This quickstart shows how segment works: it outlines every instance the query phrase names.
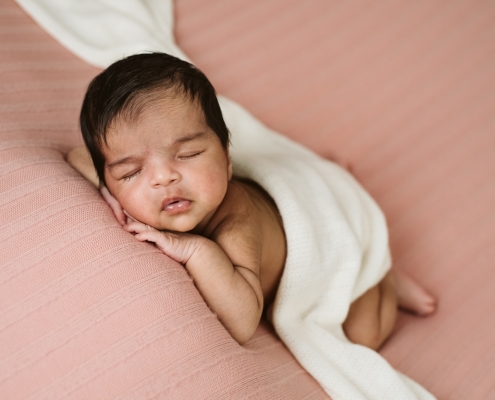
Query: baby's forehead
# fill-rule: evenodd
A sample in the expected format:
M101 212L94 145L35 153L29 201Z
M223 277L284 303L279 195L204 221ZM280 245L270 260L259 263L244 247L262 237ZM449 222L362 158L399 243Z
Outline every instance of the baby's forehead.
M183 89L177 88L170 88L166 89L157 89L147 92L137 93L129 98L124 105L121 110L115 117L124 119L128 122L138 121L142 115L165 112L163 111L172 112L182 110L191 113L199 113L204 117L204 113L200 103L196 98L187 93Z
M113 118L107 126L106 136L121 128L131 127L136 127L143 123L146 119L166 114L172 117L178 114L184 114L191 118L194 117L202 121L206 125L206 120L204 112L199 101L185 93L181 92L166 90L168 91L155 91L138 95L127 102L122 108Z
M148 100L141 109L121 113L115 117L109 125L101 147L106 159L113 152L128 151L129 144L138 147L144 142L150 142L160 146L166 144L171 145L178 141L185 142L188 137L203 132L216 136L206 122L205 116L199 103L184 96L162 97Z

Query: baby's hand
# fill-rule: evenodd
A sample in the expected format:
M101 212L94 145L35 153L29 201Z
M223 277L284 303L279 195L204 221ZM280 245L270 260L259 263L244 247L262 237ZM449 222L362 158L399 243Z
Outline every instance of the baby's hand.
M164 253L176 261L184 265L186 264L195 252L203 246L208 239L198 235L165 231L159 231L148 225L136 221L132 221L124 225L124 229L131 233L134 233L136 238L140 241L147 241L152 242Z
M107 188L103 186L100 188L100 192L103 198L109 206L113 212L118 222L123 226L129 222L128 217L120 204L110 193Z

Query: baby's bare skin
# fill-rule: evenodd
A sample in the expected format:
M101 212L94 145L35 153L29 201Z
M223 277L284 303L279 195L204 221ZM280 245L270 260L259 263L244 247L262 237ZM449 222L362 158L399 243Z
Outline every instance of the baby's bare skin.
M282 220L274 202L268 194L258 185L251 181L233 178L229 183L226 196L216 212L207 225L201 232L194 232L218 243L237 241L240 237L245 244L244 249L240 249L240 258L261 259L260 280L265 306L273 302L286 259L286 243ZM69 154L66 160L97 188L98 186L98 179L89 154L84 146L75 148ZM126 224L125 214L119 214L118 203L107 193L104 197L107 202L115 204L114 211L121 224ZM232 254L231 258L239 258L237 254ZM231 252L227 248L223 250Z
M109 128L103 150L105 161L105 185L102 194L123 226L139 240L152 242L168 256L184 265L206 302L238 343L246 342L257 328L265 303L273 300L285 260L286 246L281 219L272 200L257 184L233 179L228 149L223 147L215 133L206 125L203 114L197 104L181 96L166 96L157 100L141 113L137 120L130 121L123 118L115 120ZM87 178L95 183L90 158L84 148L73 149L66 159Z
M154 242L164 253L179 262L183 263L194 278L194 269L202 270L209 259L216 260L219 252L228 258L221 260L250 271L253 286L259 286L259 290L262 295L262 302L255 312L254 324L249 327L247 335L236 335L225 321L221 320L237 341L244 343L253 333L261 316L262 309L273 302L283 270L287 252L285 236L282 220L274 202L266 192L254 182L234 178L229 182L225 198L207 224L200 230L193 230L193 233L161 232L125 216L117 200L104 187L101 193L125 229L135 234L137 240ZM371 288L351 304L349 313L343 324L344 331L350 341L375 349L379 348L391 333L395 322L398 305L419 315L428 315L435 311L435 299L410 278L401 274L390 272L379 284ZM68 158L69 163L98 188L98 185L89 155L84 147L73 149ZM203 286L218 287L213 280L207 279ZM203 247L201 238L209 239L208 245ZM218 314L218 310L205 298L210 307ZM199 247L206 248L206 252L194 252ZM198 287L204 298L205 293ZM211 246L215 243L219 248Z
M219 244L226 253L233 263L254 265L259 264L259 277L265 305L270 304L274 299L286 259L286 241L281 218L273 201L265 191L254 182L234 178L229 184L226 196L219 208L207 225L202 231L197 233L210 239Z
M265 192L254 183L232 179L229 183L225 198L204 228L187 233L159 231L149 226L136 221L130 221L123 226L126 230L136 235L137 240L154 242L159 249L175 260L183 264L192 277L196 285L210 307L237 341L242 344L251 337L259 322L264 305L273 301L284 266L286 255L285 237L280 217L274 204Z
M105 161L103 196L112 209L118 221L139 240L152 242L168 256L184 265L204 299L235 340L242 344L252 336L258 325L264 308L273 302L282 274L287 252L283 223L274 202L266 192L254 182L232 178L232 168L228 150L222 146L217 136L207 125L202 111L198 104L183 96L164 96L152 102L133 122L122 118L111 123L103 150ZM342 328L350 341L376 349L386 340L394 326L398 304L420 314L427 315L435 310L435 299L412 280L402 279L389 273L380 283L366 292L352 304ZM69 163L96 186L100 185L88 152L83 146L74 150L66 157Z

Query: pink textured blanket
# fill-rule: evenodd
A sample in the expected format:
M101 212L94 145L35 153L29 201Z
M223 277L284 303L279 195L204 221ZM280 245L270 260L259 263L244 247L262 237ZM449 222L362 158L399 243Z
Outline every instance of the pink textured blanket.
M440 298L440 308L435 317L423 320L402 314L395 333L381 352L400 371L414 378L441 399L486 399L495 396L493 377L495 334L490 312L495 301L493 266L495 227L494 193L495 101L495 8L490 1L345 3L268 1L177 0L177 41L193 61L209 75L220 92L240 102L270 126L327 156L334 155L348 163L359 180L377 199L389 222L394 265L410 272ZM76 117L86 84L98 71L72 56L31 21L12 0L0 1L0 398L93 398L136 397L296 399L326 398L320 388L301 368L264 323L249 344L241 349L228 337L209 312L181 268L162 260L151 246L132 247L136 242L121 233L95 191L63 162L63 152L80 142Z

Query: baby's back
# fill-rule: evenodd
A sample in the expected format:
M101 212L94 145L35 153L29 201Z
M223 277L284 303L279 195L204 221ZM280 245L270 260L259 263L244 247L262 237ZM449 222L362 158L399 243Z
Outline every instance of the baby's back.
M259 264L259 277L262 287L265 306L269 305L274 299L286 259L286 243L282 220L273 199L255 182L234 178L229 184L226 196L216 213L202 233L207 237L218 243L229 257L234 265L253 261Z

